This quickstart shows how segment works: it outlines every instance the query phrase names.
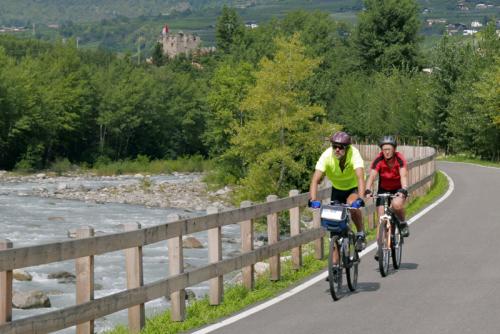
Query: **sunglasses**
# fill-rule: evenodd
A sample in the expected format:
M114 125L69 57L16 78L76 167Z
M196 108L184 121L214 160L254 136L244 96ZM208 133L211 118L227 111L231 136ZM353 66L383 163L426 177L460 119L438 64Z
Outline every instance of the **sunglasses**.
M334 149L345 150L346 146L341 144L332 144L332 146Z

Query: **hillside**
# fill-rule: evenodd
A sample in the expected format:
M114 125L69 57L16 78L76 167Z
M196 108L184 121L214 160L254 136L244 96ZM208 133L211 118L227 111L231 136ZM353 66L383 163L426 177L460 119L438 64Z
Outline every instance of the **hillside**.
M252 21L260 24L267 22L274 17L281 18L288 12L295 10L322 11L330 13L334 19L354 23L358 12L363 8L363 0L191 0L187 1L169 0L1 0L0 5L0 32L11 32L23 37L35 37L39 39L51 41L70 38L78 39L80 47L93 48L97 47L120 52L136 52L138 41L144 41L140 47L147 53L153 48L163 25L167 22L172 31L181 31L195 33L200 36L205 45L215 45L214 27L221 8L225 4L237 8L239 15L246 21ZM417 0L421 8L422 34L440 36L445 32L445 25L452 23L461 23L468 26L472 21L485 22L495 17L500 18L500 0L489 0L483 3L478 0L462 2L460 7L457 0ZM480 2L490 6L486 8L476 7ZM429 24L429 20L437 20L441 22ZM12 31L14 26L23 31Z
M182 0L72 0L2 0L0 3L0 25L23 25L29 23L59 24L66 21L81 22L99 21L103 19L110 19L122 16L128 17L149 16L159 16L170 15L174 13L185 13L219 7L225 4L238 7L243 8L263 2L262 0L192 0L188 1Z
M269 13L275 15L293 9L316 9L334 12L344 12L359 11L363 6L363 0L1 0L0 5L0 25L25 25L33 23L60 24L67 21L80 22L92 22L124 16L129 18L143 16L164 16L179 13L189 14L195 12L202 14L206 10L219 8L226 5L251 12ZM447 15L461 12L456 4L463 3L469 10L468 12L474 11L477 4L482 3L497 6L497 14L500 0L489 0L485 1L475 0L462 1L452 0L417 0L421 7L429 9L429 15Z

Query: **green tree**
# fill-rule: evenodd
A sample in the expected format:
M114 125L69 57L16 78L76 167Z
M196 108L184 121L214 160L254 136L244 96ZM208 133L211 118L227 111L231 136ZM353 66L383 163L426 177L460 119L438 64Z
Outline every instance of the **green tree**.
M129 145L139 129L143 126L145 122L151 122L149 115L151 111L151 102L150 95L153 89L154 83L151 77L147 75L142 69L124 61L117 61L111 64L109 68L98 81L99 83L98 87L102 94L99 106L99 114L97 118L97 122L99 137L99 149L101 154L110 156L115 159L128 157Z
M378 73L370 75L359 73L345 79L339 88L333 108L333 120L344 125L347 130L354 135L361 137L368 137L374 140L384 134L396 134L407 137L419 136L420 132L420 123L424 113L430 108L430 102L428 97L430 93L430 79L424 74L394 70L390 74Z
M490 24L478 37L477 42L471 54L471 65L458 82L457 88L449 98L450 102L448 108L449 114L447 128L450 138L450 146L453 151L466 151L484 159L498 160L500 156L499 144L500 138L500 127L498 123L500 104L499 94L500 88L500 60L498 56L500 49L500 39L495 30L494 25Z
M434 145L447 151L450 149L449 144L451 136L448 125L450 121L449 111L452 97L460 88L461 82L472 73L477 71L475 61L475 51L471 44L454 41L445 35L439 43L434 52L432 62L432 79L431 84L432 88L429 98L433 105L432 107L428 109L421 122L421 129L424 134L429 144Z
M210 81L210 91L207 97L207 102L209 109L209 114L207 118L207 130L204 135L204 141L208 148L211 156L215 157L219 156L229 148L230 144L230 138L234 136L236 129L244 124L244 115L242 111L239 107L242 100L246 95L249 87L253 82L252 69L251 65L243 62L238 64L231 62L224 62L218 67Z
M159 42L157 42L154 49L152 54L152 58L153 64L155 64L157 66L161 66L163 65L165 60L164 57L165 57L163 53L163 45Z
M309 93L301 88L301 83L311 75L321 61L305 56L305 48L300 42L299 33L289 39L281 38L276 39L277 51L273 59L264 58L260 64L260 70L255 74L256 82L240 105L246 122L237 128L228 154L240 157L246 172L241 182L242 188L241 198L261 200L270 193L285 195L291 188L306 189L312 167L322 150L320 142L333 127L321 122L326 113L321 107L310 103Z
M218 17L215 30L216 30L216 42L217 48L220 52L228 54L233 44L241 41L243 36L245 32L245 28L241 19L235 9L224 6L222 9L221 15Z
M418 47L420 22L418 14L418 6L415 0L365 0L365 4L366 10L361 12L358 17L358 24L355 36L355 40L359 55L363 65L367 69L376 71L394 68L412 68L418 66L419 58L419 51Z

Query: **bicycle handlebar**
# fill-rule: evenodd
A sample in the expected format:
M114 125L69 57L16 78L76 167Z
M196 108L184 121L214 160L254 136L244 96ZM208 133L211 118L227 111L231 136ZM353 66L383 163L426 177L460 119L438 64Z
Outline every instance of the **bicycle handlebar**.
M360 207L354 207L348 204L344 203L340 203L333 201L329 203L331 204L329 205L336 205L344 207L348 209L360 209ZM321 202L322 201L311 201L309 207L313 209L318 209L322 207Z
M370 197L375 198L392 198L399 197L395 194L387 193L383 193L379 194L374 194Z

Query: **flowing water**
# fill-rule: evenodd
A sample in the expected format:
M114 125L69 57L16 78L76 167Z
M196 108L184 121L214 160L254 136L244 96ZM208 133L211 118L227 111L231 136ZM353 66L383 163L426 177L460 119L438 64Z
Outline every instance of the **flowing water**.
M10 239L16 247L34 245L68 239L68 231L84 226L93 226L96 235L120 232L124 223L140 223L143 228L165 223L168 215L174 213L185 217L205 214L201 212L186 211L181 208L164 209L122 204L104 204L88 203L81 201L63 200L30 196L30 191L37 187L53 189L58 186L52 179L41 179L40 181L0 183L0 221L1 231L0 238ZM75 304L75 283L70 280L65 282L55 279L49 279L48 274L63 271L74 273L74 260L39 266L23 268L33 276L33 281L14 281L14 291L42 290L48 294L52 307L26 310L13 309L13 320L28 316L52 311ZM95 256L95 299L124 290L126 286L125 263L123 251ZM165 241L143 247L144 283L150 283L168 276L167 242ZM201 232L193 235L206 246L202 249L184 249L184 258L186 270L207 264L207 232ZM89 188L116 186L120 184L132 184L139 181L132 177L115 180L69 179L65 182L72 187L83 186ZM223 226L223 257L227 258L239 251L239 243L234 242L239 236L239 225ZM113 328L116 324L127 324L127 310L96 320L95 324L97 332ZM165 297L146 303L146 316L166 310L169 304ZM158 176L155 180L178 183L191 182L189 175ZM207 293L209 283L204 283L190 288L199 298ZM73 333L75 329L65 329L58 333Z

